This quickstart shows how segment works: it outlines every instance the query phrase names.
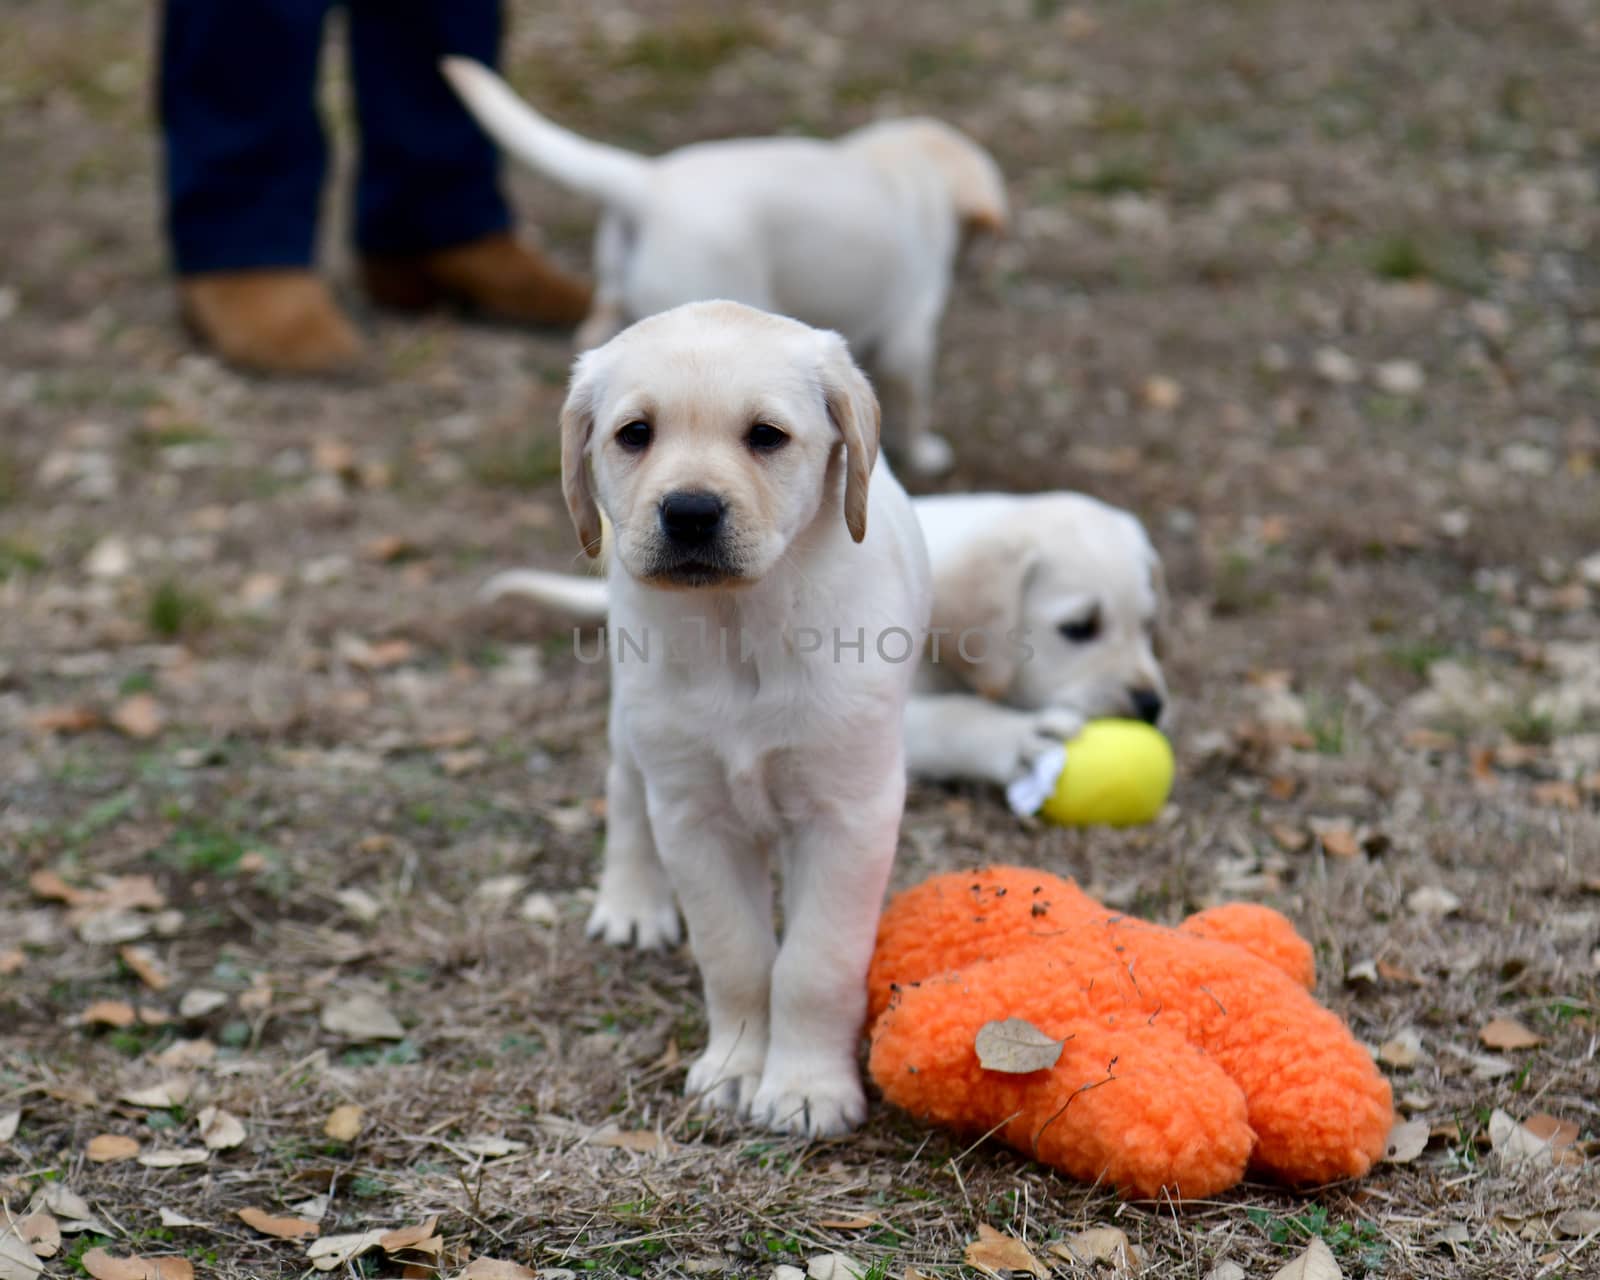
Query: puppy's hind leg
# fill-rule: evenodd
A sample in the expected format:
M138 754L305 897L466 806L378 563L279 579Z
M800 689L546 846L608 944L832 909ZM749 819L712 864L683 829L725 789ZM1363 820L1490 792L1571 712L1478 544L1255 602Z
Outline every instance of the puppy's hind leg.
M916 309L903 318L895 330L885 336L872 362L883 413L883 437L886 448L909 473L927 476L941 475L954 464L954 452L946 440L931 430L934 371L937 352L937 329L943 298Z
M625 281L634 233L626 217L609 211L602 218L596 233L594 255L596 286L589 313L576 332L574 340L576 350L583 352L601 346L627 326L629 320L624 302Z
M676 945L682 937L672 889L658 855L647 812L643 777L625 747L613 734L612 757L607 780L607 828L602 871L596 900L587 924L587 934L615 945L654 949Z

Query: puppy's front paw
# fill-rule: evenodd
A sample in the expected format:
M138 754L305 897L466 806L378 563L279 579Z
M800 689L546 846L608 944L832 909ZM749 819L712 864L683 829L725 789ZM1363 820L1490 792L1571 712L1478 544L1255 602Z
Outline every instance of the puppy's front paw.
M588 937L601 937L610 945L652 950L675 946L682 940L681 927L675 905L669 894L664 900L654 894L634 891L602 889L588 920L586 930Z
M913 439L908 447L904 461L909 472L925 477L932 477L944 474L952 468L955 460L953 448L945 438L935 433L926 432Z
M1048 708L1035 711L1008 711L989 742L989 777L1001 785L1006 785L1017 777L1029 773L1046 753L1060 750L1066 742L1081 731L1085 722L1083 717L1074 711L1058 708Z
M729 1112L741 1116L748 1114L759 1087L763 1068L764 1050L737 1042L730 1045L713 1042L689 1069L685 1087L686 1096L698 1099L702 1108Z
M772 1131L814 1138L838 1136L859 1127L865 1121L867 1109L865 1096L854 1069L843 1071L813 1071L802 1074L768 1072L750 1105L750 1115L755 1122Z

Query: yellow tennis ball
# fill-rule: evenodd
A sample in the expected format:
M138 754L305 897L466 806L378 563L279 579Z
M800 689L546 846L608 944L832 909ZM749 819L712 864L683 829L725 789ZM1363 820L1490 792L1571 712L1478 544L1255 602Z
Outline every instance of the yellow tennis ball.
M1066 761L1053 792L1045 801L1040 815L1057 824L1127 826L1152 822L1160 813L1171 790L1174 774L1174 756L1169 742L1157 729L1141 721L1105 719L1089 722L1077 737L1066 743Z

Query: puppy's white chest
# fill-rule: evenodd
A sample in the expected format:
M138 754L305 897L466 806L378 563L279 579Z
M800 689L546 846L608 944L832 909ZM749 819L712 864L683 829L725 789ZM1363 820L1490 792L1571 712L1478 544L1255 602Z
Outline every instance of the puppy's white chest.
M770 838L778 834L785 824L781 776L777 765L780 752L767 752L750 756L744 760L728 760L725 780L732 808L742 823L758 838Z

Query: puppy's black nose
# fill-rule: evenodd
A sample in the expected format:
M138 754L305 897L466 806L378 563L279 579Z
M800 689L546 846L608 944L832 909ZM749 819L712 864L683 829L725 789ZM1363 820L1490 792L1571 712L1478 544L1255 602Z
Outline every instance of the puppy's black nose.
M660 525L667 538L676 546L690 548L703 546L713 540L720 529L726 508L722 499L715 494L693 491L676 491L663 496L659 508Z
M1135 715L1145 722L1153 725L1158 721L1164 706L1164 701L1161 695L1153 690L1140 688L1130 691L1130 699Z

